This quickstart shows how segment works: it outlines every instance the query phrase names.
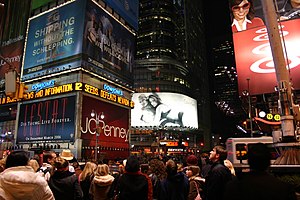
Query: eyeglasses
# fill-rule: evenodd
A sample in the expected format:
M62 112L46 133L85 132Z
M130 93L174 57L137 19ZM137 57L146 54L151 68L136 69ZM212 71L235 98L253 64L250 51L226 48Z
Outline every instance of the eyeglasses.
M250 7L250 3L249 2L247 3L243 4L245 5L240 6L236 5L232 7L232 11L235 12L239 11L242 7L243 10L249 9Z

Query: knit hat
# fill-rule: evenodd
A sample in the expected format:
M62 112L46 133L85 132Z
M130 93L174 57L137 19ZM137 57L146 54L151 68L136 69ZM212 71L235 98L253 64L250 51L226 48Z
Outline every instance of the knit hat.
M197 166L198 164L198 160L196 156L194 155L189 155L186 160L187 165L190 166L192 165Z

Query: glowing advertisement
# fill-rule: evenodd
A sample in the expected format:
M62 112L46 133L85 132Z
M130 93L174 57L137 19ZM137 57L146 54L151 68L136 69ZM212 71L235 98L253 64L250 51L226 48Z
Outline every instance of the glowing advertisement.
M83 98L82 111L81 134L81 139L83 139L82 147L90 147L95 146L96 142L97 121L99 122L98 129L98 143L97 145L103 149L111 149L118 148L129 149L129 110L125 108L101 101L90 97L84 96ZM106 153L111 154L116 153L116 157L124 156L128 156L128 152L120 152L106 151ZM94 117L90 116L93 111L95 115ZM103 118L99 117L103 114Z
M135 107L131 111L131 126L155 126L160 127L185 127L198 128L197 105L197 101L194 99L184 95L175 93L134 93L132 99L135 103Z
M83 51L87 57L83 59L88 63L87 67L84 63L82 66L99 74L104 71L109 73L122 79L131 80L132 74L132 70L134 58L134 54L135 38L133 34L108 14L101 8L95 4L91 1L88 1L86 11L84 32L83 47Z
M233 38L237 72L238 76L239 93L242 94L242 91L248 90L248 83L247 79L250 79L249 84L251 95L255 95L265 93L271 93L275 92L275 86L277 86L277 82L275 68L273 60L272 53L268 37L267 29L264 23L264 17L261 10L257 10L262 7L258 5L254 7L253 2L249 0L248 1L232 0L230 5L231 7L231 11ZM283 8L279 10L280 16L279 30L283 43L284 56L288 64L286 67L289 73L293 89L300 89L300 82L298 77L300 76L300 51L299 47L300 43L300 32L298 28L300 25L300 9L288 9L287 5L278 4L278 8ZM238 24L234 22L236 17L246 17L244 25L238 28ZM256 11L261 15L256 15Z
M138 28L138 8L139 4L138 0L103 0L111 7L129 24L135 28L136 31Z
M71 2L43 14L29 19L28 32L26 42L22 78L25 80L31 77L30 74L41 75L52 73L52 68L62 67L64 66L46 66L45 64L59 61L59 60L79 54L82 52L82 40L84 12L84 5L85 1L74 1L76 2ZM68 67L74 68L81 64L71 63Z
M17 138L17 144L23 143L54 142L69 142L74 140L75 126L75 109L76 99L75 95L70 97L67 97L32 103L26 104L25 103L20 105Z

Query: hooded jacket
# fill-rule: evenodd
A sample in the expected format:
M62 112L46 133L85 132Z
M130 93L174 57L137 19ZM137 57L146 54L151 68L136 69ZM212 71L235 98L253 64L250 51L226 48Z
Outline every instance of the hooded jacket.
M35 173L33 169L29 166L19 166L17 167L12 167L8 168L0 174L0 199L11 200L16 200L20 199L25 200L54 200L53 195L47 183L44 178L37 173Z
M74 199L78 200L83 198L83 194L79 184L77 176L73 173L67 170L68 171L55 171L53 175L50 178L49 183L48 183L54 195L56 200L69 200Z
M177 174L170 176L169 176L161 182L161 191L159 197L160 200L185 200L188 198L189 188L189 181L186 175L182 172L178 172Z
M101 176L95 176L92 181L89 192L92 196L94 200L105 200L109 199L108 197L108 193L112 184L114 180L114 177L108 174L109 175Z

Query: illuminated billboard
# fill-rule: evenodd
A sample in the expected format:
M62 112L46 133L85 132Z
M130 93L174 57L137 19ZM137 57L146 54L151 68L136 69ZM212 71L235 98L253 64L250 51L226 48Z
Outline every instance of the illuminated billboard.
M135 28L136 31L138 28L138 11L139 1L137 0L103 0L111 7L129 24Z
M128 157L129 141L129 109L125 108L90 97L85 96L83 97L82 110L81 132L82 146L85 147L95 147L96 141L96 135L97 119L99 119L99 130L100 134L98 137L98 146L101 147L103 153L105 151L108 157L113 157L113 153L115 157ZM115 151L115 149L127 149L127 151ZM95 115L93 118L90 114L94 111ZM99 116L104 115L103 119ZM92 152L85 152L89 154Z
M135 38L132 32L127 29L104 10L93 2L88 0L86 11L84 32L83 47L83 51L88 57L83 59L90 65L82 65L89 70L99 73L104 72L103 71L107 72L112 76L114 76L119 79L127 80L127 82L132 79L132 71L134 58L134 54Z
M132 99L135 103L135 107L131 111L131 126L158 126L181 127L185 127L198 128L197 105L197 101L194 99L184 95L175 93L134 93Z
M229 0L231 12L233 38L237 72L238 76L239 93L241 94L243 90L248 90L248 78L251 95L276 92L274 89L277 83L275 68L273 61L272 53L268 37L267 29L264 22L264 17L262 13L262 8L260 2L254 2L251 0ZM279 28L281 37L283 38L284 53L288 64L286 67L289 71L290 78L294 89L300 89L300 82L299 78L300 72L300 52L299 48L300 42L300 32L298 28L300 25L299 10L291 9L287 0L285 4L281 1L278 1L278 5L280 16ZM238 20L242 20L244 22L239 25Z
M75 95L70 97L66 97L44 101L41 101L33 103L25 103L20 105L18 126L17 143L28 143L51 142L67 142L74 141L75 127L75 105L76 99Z
M82 53L82 40L84 16L84 9L85 1L74 1L60 6L53 10L50 10L43 14L35 16L29 19L28 32L25 45L24 59L22 75L22 79L24 80L57 72L66 68L69 69L81 66L80 62L76 62L70 58L69 61L59 65L58 61Z

